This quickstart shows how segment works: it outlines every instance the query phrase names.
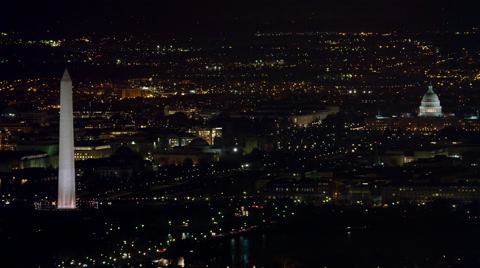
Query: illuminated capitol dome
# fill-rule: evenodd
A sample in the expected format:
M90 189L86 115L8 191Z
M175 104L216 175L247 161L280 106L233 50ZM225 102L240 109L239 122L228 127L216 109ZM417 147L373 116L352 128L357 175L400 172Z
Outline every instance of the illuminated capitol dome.
M440 102L438 97L436 93L433 91L433 87L431 83L429 84L427 93L424 95L419 108L419 112L418 116L421 117L441 117L443 116L442 111L442 107L440 106Z
M433 90L432 84L430 83L428 90L423 97L419 109L418 117L410 116L410 114L405 114L401 116L395 116L389 117L381 116L365 118L365 130L375 130L384 131L388 129L395 131L399 130L408 131L430 132L437 131L450 126L456 128L460 128L466 131L475 131L480 132L480 121L478 116L465 118L458 118L452 113L442 113L442 109L439 98Z

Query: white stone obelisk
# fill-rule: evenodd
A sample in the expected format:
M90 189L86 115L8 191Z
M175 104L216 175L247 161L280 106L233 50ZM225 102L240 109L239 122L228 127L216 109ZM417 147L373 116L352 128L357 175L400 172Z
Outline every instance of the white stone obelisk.
M61 80L60 93L60 114L59 147L59 163L58 186L58 192L57 209L76 209L75 182L74 150L73 110L72 83L70 76L66 68Z

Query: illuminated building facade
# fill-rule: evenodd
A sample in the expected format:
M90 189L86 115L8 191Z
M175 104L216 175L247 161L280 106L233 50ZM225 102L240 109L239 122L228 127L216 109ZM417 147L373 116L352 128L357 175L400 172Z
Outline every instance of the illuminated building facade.
M94 159L110 157L112 154L112 149L110 145L99 145L97 146L75 146L74 151L74 157L75 161L80 160Z
M195 126L187 130L187 133L190 133L195 135L203 139L208 142L209 145L214 145L215 138L221 138L222 136L222 127L207 127Z
M121 89L121 98L124 99L129 98L133 98L142 97L142 94L141 89L137 88L130 88L126 89Z
M461 203L470 203L473 201L480 201L480 187L476 185L469 186L451 185L420 185L398 186L390 186L382 187L382 204L395 204L399 203L408 204L418 204L423 205L438 199L445 199L455 201Z
M210 162L214 162L219 161L220 156L222 153L222 148L214 146L209 145L208 142L201 138L197 138L193 140L186 146L177 146L167 153L155 154L153 160L155 164L160 165L166 165L177 164L182 165L185 161L186 158L192 160L193 164L197 164L202 161Z
M10 172L13 170L17 170L31 168L45 168L49 166L50 160L48 155L41 151L22 151L4 150L0 150L0 172Z
M442 112L440 101L431 84L429 84L427 93L423 96L419 110L418 118L410 115L399 117L394 116L390 117L385 117L379 116L365 119L365 130L378 130L383 131L388 129L394 131L402 130L405 131L415 131L422 132L437 131L450 126L457 128L461 128L467 131L480 131L480 120L476 117L461 119L452 115L447 115Z
M423 97L419 108L419 112L418 117L441 117L443 116L442 111L442 107L440 106L440 102L438 97L436 93L433 91L433 87L431 83L428 87L428 90Z

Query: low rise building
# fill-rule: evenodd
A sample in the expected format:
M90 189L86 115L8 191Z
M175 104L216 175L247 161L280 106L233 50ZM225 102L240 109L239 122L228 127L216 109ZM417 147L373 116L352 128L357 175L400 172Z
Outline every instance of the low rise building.
M395 204L400 203L404 204L423 205L438 199L444 199L459 203L464 203L466 204L480 201L480 185L461 185L459 184L449 185L417 184L412 184L408 185L387 185L381 188L382 202L384 204Z

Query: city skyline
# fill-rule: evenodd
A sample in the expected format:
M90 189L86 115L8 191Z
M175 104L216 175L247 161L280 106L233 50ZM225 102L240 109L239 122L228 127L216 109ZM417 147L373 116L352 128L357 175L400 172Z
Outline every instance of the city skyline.
M324 1L247 1L232 3L217 0L173 2L155 1L22 1L5 2L0 17L0 249L0 267L78 268L93 267L151 268L166 267L204 268L417 267L479 267L480 173L480 50L477 5L465 0Z

